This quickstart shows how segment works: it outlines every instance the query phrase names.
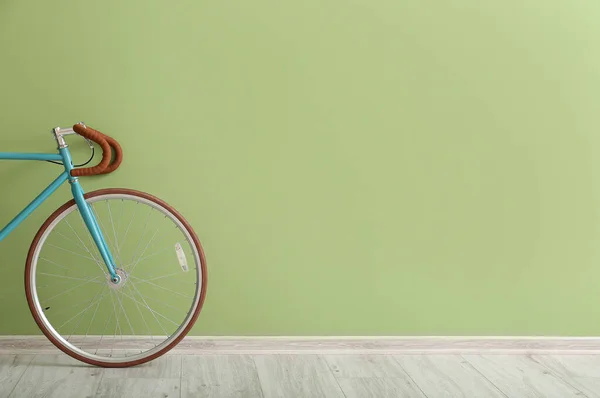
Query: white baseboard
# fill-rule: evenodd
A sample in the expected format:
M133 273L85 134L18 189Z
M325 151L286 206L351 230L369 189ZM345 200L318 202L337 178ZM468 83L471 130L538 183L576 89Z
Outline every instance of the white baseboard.
M170 354L193 355L218 354L466 354L470 353L503 354L600 354L600 337L489 337L479 336L461 337L439 336L411 337L390 336L376 337L371 336L293 337L284 336L244 337L230 336L224 337L188 336L170 352ZM61 353L44 336L0 336L0 354L34 354ZM93 343L88 336L85 342ZM134 348L125 345L121 348Z

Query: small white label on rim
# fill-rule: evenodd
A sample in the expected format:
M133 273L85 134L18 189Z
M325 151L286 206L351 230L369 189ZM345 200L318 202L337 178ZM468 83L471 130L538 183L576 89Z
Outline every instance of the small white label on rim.
M175 249L179 263L181 267L184 272L187 272L188 270L187 260L184 252L182 247L179 242L175 244Z

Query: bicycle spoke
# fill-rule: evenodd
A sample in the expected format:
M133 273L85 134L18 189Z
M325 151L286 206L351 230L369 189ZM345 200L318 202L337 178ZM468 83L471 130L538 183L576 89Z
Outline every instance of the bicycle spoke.
M83 216L80 213L78 218L84 227L88 231L87 236L90 243L90 247L98 249L97 245L96 244L92 238L92 236L84 222ZM103 260L100 252L98 251L98 258L101 260L96 260L97 264L105 276L108 276L108 270L103 266L104 260ZM75 210L79 213L79 208ZM95 258L97 257L93 254L91 255ZM92 250L90 250L90 253L92 253ZM102 262L99 261L102 260Z
M157 285L151 282L145 281L139 278L130 275L130 278L142 281L144 283L146 283L154 286L168 291L177 295L184 297L184 298L193 299L193 297L191 297L187 296L175 291L166 288L162 286Z
M120 264L121 263L122 263L120 256L117 246L118 239L112 215L110 204L107 199L107 201L106 201L109 213L112 228L114 237L114 241L115 255Z
M57 311L52 311L52 315L55 316L56 316L65 312L69 310L80 306L83 304L86 304L83 302L78 302L70 306ZM50 307L47 308L50 309Z
M159 229L157 229L153 235L151 239L146 246L139 256L138 258L140 258L142 257L145 252L148 248L148 247L152 242L156 236L157 232L158 234ZM133 265L130 269L130 273L133 273L134 270L137 265L140 261L139 259L133 264Z
M42 260L43 260L55 265L68 271L71 271L72 269L73 268L68 268L53 261L40 256L39 259Z
M135 286L132 282L131 286L136 293L137 291L138 296L142 299L143 303L143 304L151 313L154 318L165 334L167 336L171 335L165 330L165 329L161 322L158 319L154 313L154 311L148 304L144 297Z
M62 237L66 240L72 243L79 248L85 250L83 251L89 252L88 250L84 248L77 242L63 234L57 230L53 230L52 232L57 234Z
M41 275L57 277L66 279L79 280L88 282L92 282L95 279L97 279L97 276L96 278L88 279L82 278L72 277L61 275L46 273L40 272L37 274ZM96 282L101 284L103 282Z
M71 225L65 217L65 221L71 230L75 235L77 238L85 248L88 253L89 253L100 268L105 275L107 275L107 271L102 266L100 261L95 255L87 246L80 237L75 230ZM83 219L80 214L79 220L84 224ZM91 234L88 233L88 237L89 237L91 241ZM94 247L95 244L91 246Z
M133 253L134 253L131 259L132 262L137 256L137 252L142 241L146 234L146 233L148 226L148 222L150 217L152 213L152 208L149 212L147 217L145 221L144 229L137 244L135 249Z
M170 249L170 247L167 247L146 256L136 256L134 252L134 256L131 260L125 267L129 267L133 265L133 264L146 259L153 256ZM163 234L159 236L161 237L157 240L160 242L164 237L168 235L168 231L167 231ZM147 251L150 247L150 249L155 247L155 245L151 246L147 245L148 247L144 250ZM152 239L156 241L156 238ZM137 257L137 259L133 259Z
M142 319L151 338L152 342L156 348L156 344L154 344L154 338L152 334L152 332L147 322L146 321L144 316L137 302L138 301L134 301L136 307Z
M67 341L69 341L75 331L76 331L88 310L95 303L91 303L85 310L79 319L75 327L67 339ZM106 293L106 289L104 292L98 300L97 302L98 304L96 305L99 305L102 299ZM90 301L93 301L102 291L102 289L98 289L100 290L97 292L95 297Z
M110 316L108 317L103 330L97 347L94 353L94 355L96 355L99 348L101 346L103 337L107 327L114 314L114 312L110 312Z
M97 305L91 320L89 324L82 342L86 339L89 333L91 327L93 323L97 313L99 307L101 302L104 297L106 293L106 290L103 294L103 295Z
M119 215L117 225L117 236L120 231L120 227L123 213L124 202L122 198L121 200L121 203ZM117 243L118 245L118 242Z
M180 308L175 307L165 302L158 299L156 299L151 296L150 296L146 298L147 300L155 302L174 310L179 312L182 314L186 315L190 312L189 311L185 311Z
M168 247L158 250L158 251L143 257L139 256L138 255L139 260L132 261L134 257L135 258L135 252L133 257L132 260L128 264L123 266L123 268L128 267L135 263L146 259L163 252L172 248L169 245ZM161 242L164 237L168 235L168 231L165 231L164 234L160 235L160 237L157 242ZM153 245L148 247L149 248L153 248L157 245Z
M101 219L98 215L93 204L90 205L90 210L94 216L94 217L98 223L98 224L100 231L106 242L109 246L114 246L113 243L110 238L109 234L107 234L108 230L104 227L104 225L101 220Z
M121 308L129 326L129 327L135 337L135 331L134 331L126 311L118 294L115 290L114 292L115 296Z
M157 277L152 276L150 279L136 277L136 279L137 279L143 282L149 282L155 280L161 279L173 276L181 276L183 272L178 272L174 273ZM178 282L178 284L183 285L183 284L194 285L196 284L196 282L188 281L180 281L182 282Z
M157 277L151 277L150 279L142 278L137 278L139 279L146 282L156 280L183 274L180 272L176 272L174 273Z
M68 252L78 256L84 258L94 261L95 261L94 258L83 255L72 251L67 249L62 248L58 246L54 245L50 243L47 243L48 246L56 248L60 250Z
M154 252L151 254L145 256L139 260L137 261L139 262L147 259L156 255L164 252L171 249L170 247L167 247L155 252ZM131 266L134 263L130 263L125 266L123 268Z
M45 299L45 303L53 299L61 296L72 291L77 288L82 286L88 283L92 282L97 279L101 277L99 276L95 278L86 282L80 284L68 290L62 292L48 299Z
M154 314L156 314L167 320L172 323L176 326L180 326L178 323L156 311L152 309L146 304L146 308ZM134 297L130 296L126 293L122 293L128 297L132 300L137 302L137 301ZM138 296L139 294L142 298L143 301L144 299L138 291ZM163 329L164 332L168 334L166 331L166 330ZM141 303L140 303L140 304L144 305Z
M129 231L138 207L139 203L140 202L136 202L136 205L133 212L127 228L123 237L123 242L121 245L118 246L117 250L121 251L119 250L122 248L122 244L123 244L125 243L127 235Z
M112 304L113 305L113 309L115 313L115 318L116 322L115 327L111 349L111 355L109 356L112 356L113 351L116 338L116 332L118 327L118 329L122 339L122 332L119 323L119 313L114 303L114 300L112 295L110 295Z
M60 281L54 282L51 284L49 284L37 285L37 288L43 288L52 287L56 287L57 285L61 285L69 283L72 284L73 282L69 280L63 280L65 281ZM90 275L85 275L82 277L86 277ZM97 283L101 283L103 282L99 282Z
M55 329L62 329L63 326L67 324L76 317L85 311L86 311L96 302L93 302L84 309L75 315L65 322L60 326L57 328ZM95 299L97 296L96 294ZM91 301L94 299L90 300Z

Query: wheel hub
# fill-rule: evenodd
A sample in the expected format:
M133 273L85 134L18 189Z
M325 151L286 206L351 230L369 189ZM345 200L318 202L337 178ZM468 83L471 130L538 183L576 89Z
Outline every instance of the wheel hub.
M110 275L108 275L107 280L109 287L113 289L121 289L126 283L128 279L128 275L126 271L120 268L115 269L116 274L116 278L113 279Z

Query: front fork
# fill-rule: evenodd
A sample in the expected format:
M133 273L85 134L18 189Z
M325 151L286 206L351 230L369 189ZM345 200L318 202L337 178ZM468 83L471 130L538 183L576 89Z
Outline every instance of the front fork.
M113 283L118 284L121 280L120 276L116 273L116 266L114 260L91 207L85 200L83 190L77 178L70 175L73 165L70 153L66 144L59 142L59 151L63 159L63 163L65 170L69 175L68 179L71 186L72 194L85 224L89 231L99 251Z
M116 284L120 282L120 277L116 272L116 268L114 260L94 214L89 204L85 200L83 190L80 185L78 179L74 178L70 180L72 193L81 215L99 251L111 277L111 281Z

